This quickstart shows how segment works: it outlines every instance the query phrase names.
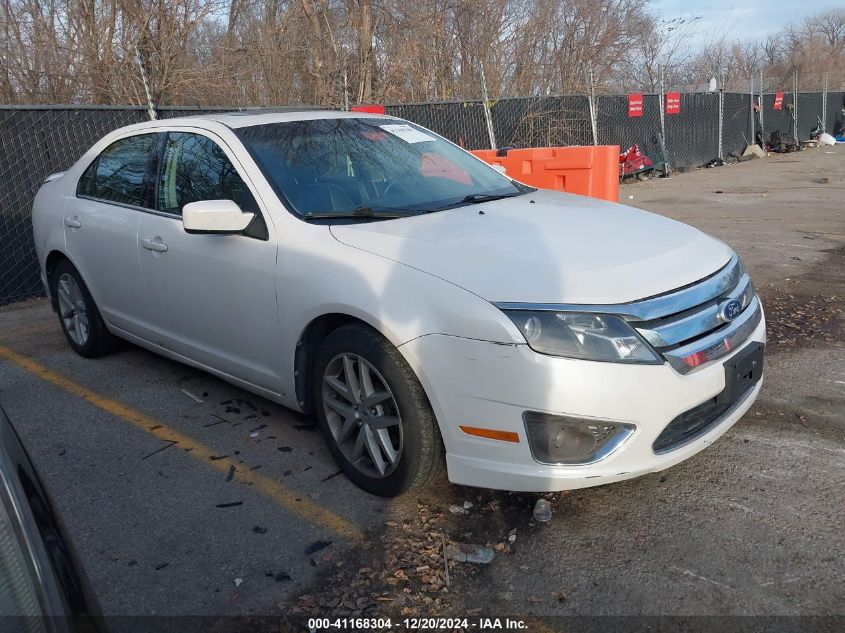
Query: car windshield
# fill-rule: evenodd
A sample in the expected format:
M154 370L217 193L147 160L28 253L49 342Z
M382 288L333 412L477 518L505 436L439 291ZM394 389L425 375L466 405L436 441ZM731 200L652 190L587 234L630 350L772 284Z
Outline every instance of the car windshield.
M237 129L236 133L258 163L265 175L288 206L304 218L393 218L434 211L521 194L530 190L515 183L452 144L424 129L402 120L370 117L306 120L253 126Z

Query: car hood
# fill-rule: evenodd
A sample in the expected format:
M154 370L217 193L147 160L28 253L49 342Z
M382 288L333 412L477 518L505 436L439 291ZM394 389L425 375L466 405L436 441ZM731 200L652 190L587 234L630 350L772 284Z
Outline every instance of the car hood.
M332 233L338 241L426 272L457 285L491 302L602 304L623 303L667 292L704 278L726 264L733 253L728 246L690 226L643 210L569 194L541 190L517 197L401 219L331 226Z

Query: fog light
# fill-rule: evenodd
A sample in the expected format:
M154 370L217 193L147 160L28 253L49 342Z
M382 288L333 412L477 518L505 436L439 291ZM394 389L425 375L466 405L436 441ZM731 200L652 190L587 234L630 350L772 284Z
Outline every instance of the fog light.
M635 429L634 425L614 422L600 421L553 415L530 411L523 414L530 448L534 459L541 463L556 464L589 464L608 457L632 435Z

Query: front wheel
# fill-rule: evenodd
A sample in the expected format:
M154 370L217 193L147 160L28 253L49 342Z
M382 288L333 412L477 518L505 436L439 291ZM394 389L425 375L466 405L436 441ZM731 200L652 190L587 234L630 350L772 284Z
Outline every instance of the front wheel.
M313 376L315 407L320 425L330 450L348 478L364 490L382 496L395 496L412 489L422 488L435 479L442 467L443 457L442 441L433 412L419 381L405 360L392 344L374 330L360 324L350 324L335 331L326 338L317 354Z

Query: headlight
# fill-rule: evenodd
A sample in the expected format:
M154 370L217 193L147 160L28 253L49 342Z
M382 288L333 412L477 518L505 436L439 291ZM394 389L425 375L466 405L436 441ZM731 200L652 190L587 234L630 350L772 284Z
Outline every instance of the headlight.
M659 364L663 362L656 353L624 319L617 316L581 313L542 311L505 310L504 312L514 323L523 335L531 348L537 352L554 356L609 362Z

